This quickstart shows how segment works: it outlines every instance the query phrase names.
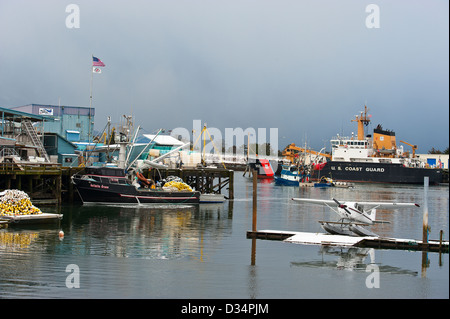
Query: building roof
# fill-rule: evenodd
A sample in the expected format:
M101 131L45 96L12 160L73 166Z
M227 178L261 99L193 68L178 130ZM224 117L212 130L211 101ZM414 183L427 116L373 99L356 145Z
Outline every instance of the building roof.
M71 141L70 141L66 138L58 133L52 132L45 132L44 136L55 136L59 139L66 143L75 148L77 148L77 145Z
M75 115L91 116L95 116L95 108L89 107L76 106L58 105L34 104L28 104L26 105L13 107L14 110L19 110L35 114L50 116Z
M20 111L10 109L6 108L0 107L0 119L5 119L11 121L19 121L24 118L31 119L29 120L39 121L48 120L50 119L48 117L40 115L37 115Z

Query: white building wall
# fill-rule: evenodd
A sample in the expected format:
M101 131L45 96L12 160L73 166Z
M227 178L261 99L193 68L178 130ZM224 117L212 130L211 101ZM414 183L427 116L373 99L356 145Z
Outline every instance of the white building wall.
M449 168L449 155L447 154L416 154L419 158L421 160L427 163L432 167L441 167L447 169Z

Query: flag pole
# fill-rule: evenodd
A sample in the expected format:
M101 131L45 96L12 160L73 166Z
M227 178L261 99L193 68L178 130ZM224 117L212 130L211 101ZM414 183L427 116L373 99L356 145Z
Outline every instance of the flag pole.
M93 53L91 56L91 62L90 71L91 75L90 86L90 104L88 120L89 120L88 127L88 143L90 142L91 134L91 118L92 100L93 81L93 69L92 65L93 63ZM86 152L86 157L85 162L86 164L88 160L87 155L87 149Z
M91 64L90 70L91 75L90 88L90 107L92 107L92 94L93 78L93 71L92 66ZM92 64L93 58L93 54L91 57L91 62Z

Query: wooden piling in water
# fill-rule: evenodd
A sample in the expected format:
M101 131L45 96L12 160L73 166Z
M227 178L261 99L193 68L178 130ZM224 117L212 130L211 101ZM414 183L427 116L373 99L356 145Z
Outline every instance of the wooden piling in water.
M429 177L427 176L425 177L424 178L424 203L423 222L423 236L422 240L423 244L427 244L428 242L428 235L429 231L428 220L428 195Z
M254 234L257 230L257 170L253 170L252 175L253 173L253 187L252 216L252 231ZM256 237L255 235L252 239L252 244L251 261L251 265L254 266L256 262Z
M253 170L253 205L252 224L252 231L255 232L256 232L257 228L257 171L255 170Z

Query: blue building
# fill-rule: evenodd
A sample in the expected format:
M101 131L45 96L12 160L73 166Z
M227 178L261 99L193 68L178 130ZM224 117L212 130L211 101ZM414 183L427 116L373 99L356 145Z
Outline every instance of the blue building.
M50 157L57 156L58 160L58 163L65 167L75 167L79 165L79 155L74 153L77 148L78 147L63 137L56 133L45 133L44 138L44 142L45 148L47 152Z
M37 157L42 158L46 161L50 161L50 160L43 144L42 138L38 136L38 133L35 128L45 120L44 116L26 113L18 110L13 110L0 107L0 163L4 160L5 156L16 159L19 158L27 160L31 158L35 159ZM48 119L49 123L53 119Z
M65 106L34 104L23 105L25 106L13 107L11 109L41 116L52 119L52 121L44 121L38 124L45 126L39 130L46 132L56 133L71 142L91 141L93 137L95 109L93 108L85 107Z

